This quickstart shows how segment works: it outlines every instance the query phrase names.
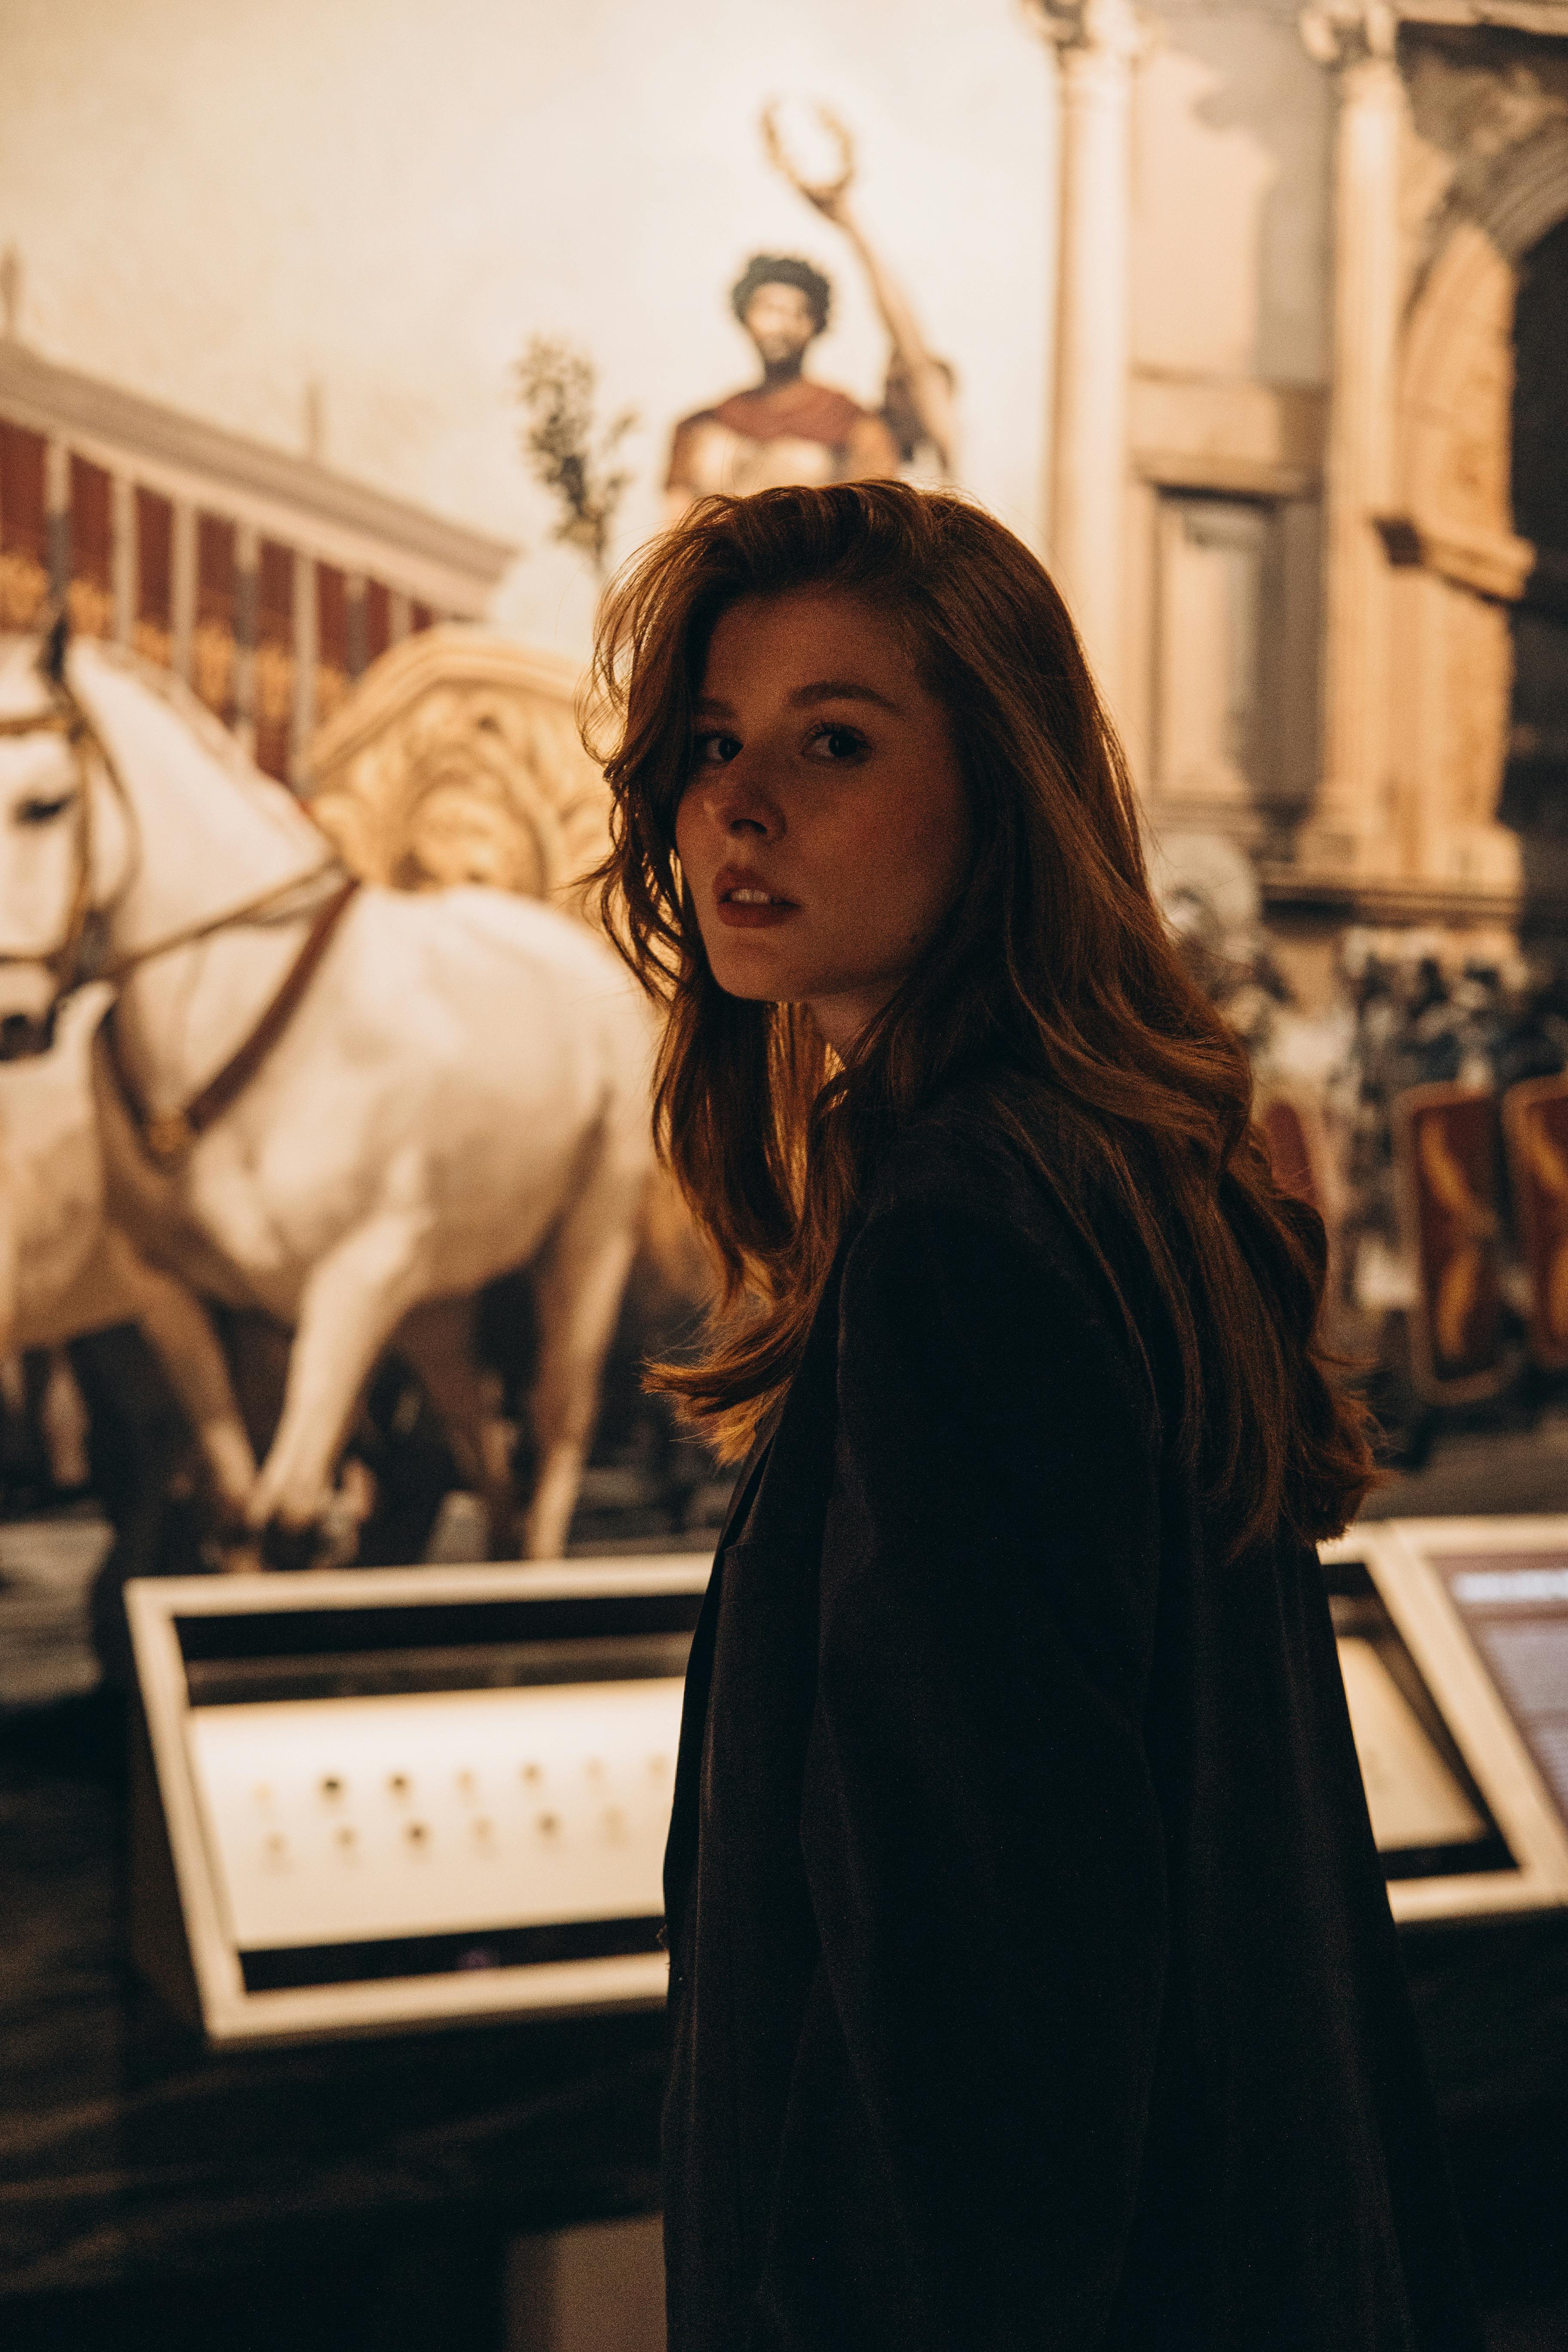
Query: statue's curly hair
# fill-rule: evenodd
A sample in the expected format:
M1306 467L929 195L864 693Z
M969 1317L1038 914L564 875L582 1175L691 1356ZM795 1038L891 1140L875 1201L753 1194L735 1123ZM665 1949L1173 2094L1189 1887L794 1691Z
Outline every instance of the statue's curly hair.
M742 324L752 299L762 286L773 283L789 285L803 293L810 307L816 331L821 333L827 325L831 310L832 290L829 279L804 257L753 255L730 294L734 315Z

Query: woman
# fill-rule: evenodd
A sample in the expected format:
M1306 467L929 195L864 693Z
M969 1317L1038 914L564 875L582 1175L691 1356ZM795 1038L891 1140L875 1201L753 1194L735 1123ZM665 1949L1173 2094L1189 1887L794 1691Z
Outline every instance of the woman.
M1129 783L1060 598L1023 546L963 500L879 481L706 502L611 592L597 660L616 817L605 901L635 970L668 1007L656 1108L662 1146L717 1254L727 1286L702 1360L660 1376L724 1447L751 1446L691 1657L667 1876L673 2049L665 2118L671 2352L955 2347L1470 2347L1478 2342L1311 1542L1343 1527L1371 1477L1359 1412L1333 1390L1315 1337L1325 1258L1318 1219L1275 1190L1248 1122L1249 1077L1238 1045L1182 974L1148 894Z

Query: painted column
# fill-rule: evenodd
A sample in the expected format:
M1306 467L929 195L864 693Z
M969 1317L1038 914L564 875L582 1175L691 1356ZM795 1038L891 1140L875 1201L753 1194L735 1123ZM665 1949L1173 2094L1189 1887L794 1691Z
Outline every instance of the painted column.
M1395 57L1397 17L1386 0L1329 0L1303 12L1300 33L1310 56L1338 74L1339 100L1335 158L1331 381L1325 488L1323 772L1316 808L1299 842L1299 860L1315 872L1373 875L1394 856L1391 818L1392 580L1376 519L1391 511L1394 486L1395 373L1402 278L1398 180L1405 96Z
M1057 47L1059 78L1061 158L1049 535L1053 569L1084 637L1094 668L1113 707L1119 697L1124 627L1125 515L1131 335L1130 281L1132 73L1142 38L1131 0L1037 0L1042 28Z
M305 776L309 747L315 724L317 670L320 655L316 563L312 557L297 549L294 554L293 622L294 625L294 698L289 782L298 790Z
M235 636L234 732L247 755L254 756L256 746L256 657L258 625L259 547L258 531L243 522L235 528Z
M129 478L116 472L111 478L110 495L111 537L111 586L113 601L113 637L120 646L129 646L132 640L136 614L138 582L137 514L134 486Z
M70 463L68 447L56 436L47 443L45 464L45 498L47 540L47 563L50 598L63 604L68 601L72 567L70 499Z
M347 630L346 665L349 680L356 680L369 665L365 578L363 572L350 572L345 575L345 591Z
M173 512L172 571L172 661L175 674L187 684L192 680L193 645L197 599L197 524L195 509L188 499L174 499Z

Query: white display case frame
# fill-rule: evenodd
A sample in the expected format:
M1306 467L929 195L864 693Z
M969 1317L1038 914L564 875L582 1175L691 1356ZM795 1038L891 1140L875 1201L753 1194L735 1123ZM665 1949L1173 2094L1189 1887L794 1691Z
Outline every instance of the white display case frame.
M1401 1925L1482 1917L1568 1906L1568 1827L1433 1560L1443 1554L1568 1552L1568 1517L1368 1520L1319 1549L1324 1562L1363 1562L1514 1862L1511 1868L1389 1880L1390 1908Z
M668 1959L662 1950L263 1990L247 1988L239 1943L228 1921L220 1861L205 1824L191 1727L193 1703L176 1621L319 1611L442 1608L501 1601L588 1601L675 1594L690 1597L692 1620L711 1570L705 1553L531 1563L138 1580L124 1589L141 1708L132 1755L132 1950L141 1970L213 2045L235 2046L466 2023L511 2017L658 2008L666 1999Z
M668 1959L661 1950L260 1990L247 1988L238 1942L226 1916L222 1874L204 1816L191 1726L194 1708L176 1621L265 1613L481 1604L498 1601L605 1600L666 1593L688 1596L693 1619L712 1567L706 1553L557 1562L139 1580L125 1588L142 1715L133 1760L132 1946L141 1969L214 2045L234 2046L540 2016L658 2008L667 1994ZM1511 1865L1389 1880L1390 1909L1402 1925L1481 1918L1568 1906L1568 1827L1436 1565L1444 1557L1482 1554L1520 1562L1551 1553L1568 1562L1568 1517L1375 1520L1320 1549L1325 1564L1361 1562L1511 1858Z

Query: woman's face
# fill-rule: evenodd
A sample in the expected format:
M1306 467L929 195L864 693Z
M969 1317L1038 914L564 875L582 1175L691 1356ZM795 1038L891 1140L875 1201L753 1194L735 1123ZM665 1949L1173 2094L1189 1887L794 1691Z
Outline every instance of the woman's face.
M945 712L923 687L897 634L871 606L829 591L742 598L722 614L713 632L696 714L690 777L676 814L676 843L714 976L721 989L741 998L807 1003L824 1035L842 1056L911 968L958 895L968 855L968 819L962 778Z

